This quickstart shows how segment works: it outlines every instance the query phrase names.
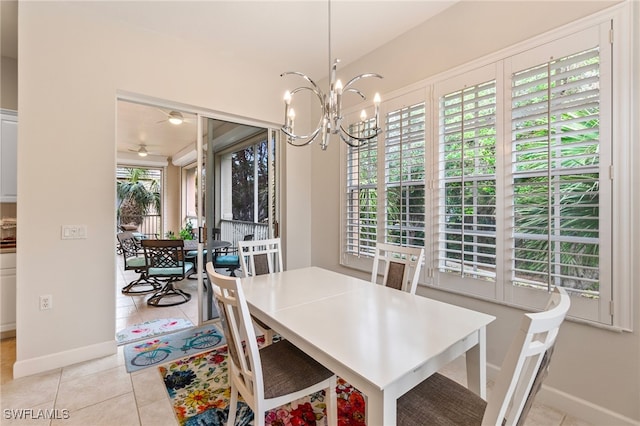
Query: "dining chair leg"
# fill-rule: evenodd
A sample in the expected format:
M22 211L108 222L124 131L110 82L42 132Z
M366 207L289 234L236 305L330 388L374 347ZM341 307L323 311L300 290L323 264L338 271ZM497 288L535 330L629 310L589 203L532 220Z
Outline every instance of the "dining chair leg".
M238 391L232 383L231 385L229 411L227 422L227 426L231 426L235 425L235 420L238 402Z
M327 426L337 426L338 422L337 403L337 389L336 391L337 383L336 377L334 374L331 385L326 391L325 400L326 406Z
M264 332L265 345L269 345L273 343L273 339L274 333L272 329L269 329Z

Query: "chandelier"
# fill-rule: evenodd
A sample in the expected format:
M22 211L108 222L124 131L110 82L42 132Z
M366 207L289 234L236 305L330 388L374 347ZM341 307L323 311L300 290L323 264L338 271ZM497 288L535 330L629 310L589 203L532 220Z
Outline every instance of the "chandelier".
M344 142L353 147L362 146L379 134L379 107L381 100L380 95L376 93L373 100L374 106L374 116L371 122L367 120L366 110L362 110L360 117L361 123L348 130L343 127L342 104L343 95L350 92L358 95L366 101L366 95L351 85L362 79L370 77L383 78L380 74L367 73L356 76L343 85L340 79L336 80L336 70L340 59L335 59L332 64L331 47L331 1L328 0L328 36L329 70L330 80L328 94L323 93L313 80L303 73L295 71L281 73L281 77L288 75L296 75L307 81L311 86L300 86L290 91L286 91L284 96L285 110L285 122L281 129L285 135L288 143L295 146L307 146L319 137L321 149L326 150L331 134L338 135ZM291 101L294 95L302 91L309 91L318 99L321 109L320 119L315 130L305 135L297 135L294 130L295 112L291 105Z

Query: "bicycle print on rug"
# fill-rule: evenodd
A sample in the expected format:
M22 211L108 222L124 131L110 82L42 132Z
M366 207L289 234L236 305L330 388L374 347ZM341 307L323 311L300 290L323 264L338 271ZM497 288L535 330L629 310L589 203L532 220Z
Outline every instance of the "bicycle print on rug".
M223 335L214 325L206 325L141 341L124 346L124 353L126 369L130 373L145 368L168 362L175 359L191 355L208 350L226 343Z

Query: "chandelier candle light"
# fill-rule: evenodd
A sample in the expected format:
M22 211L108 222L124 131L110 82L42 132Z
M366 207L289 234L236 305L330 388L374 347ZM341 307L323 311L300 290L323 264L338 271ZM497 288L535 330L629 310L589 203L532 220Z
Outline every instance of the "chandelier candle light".
M324 94L312 79L300 72L295 71L282 73L281 76L296 75L306 80L312 86L301 86L286 92L284 96L285 108L285 122L281 129L286 136L289 143L295 146L305 146L313 142L317 137L321 136L320 147L326 151L331 134L339 134L341 139L350 146L357 147L364 145L370 140L377 136L380 131L379 124L379 107L381 100L380 95L376 93L373 100L374 106L374 116L373 123L368 127L366 110L362 110L360 117L362 123L355 135L342 126L342 100L343 94L350 92L358 94L364 101L367 97L359 90L351 86L360 79L371 77L383 78L380 74L368 73L359 75L349 80L344 87L340 79L336 80L336 70L340 59L335 59L331 65L331 4L329 0L328 11L329 33L329 57L330 75L329 94ZM318 125L314 131L306 135L297 135L294 130L295 112L291 105L292 97L297 93L306 90L312 92L320 102L321 114Z

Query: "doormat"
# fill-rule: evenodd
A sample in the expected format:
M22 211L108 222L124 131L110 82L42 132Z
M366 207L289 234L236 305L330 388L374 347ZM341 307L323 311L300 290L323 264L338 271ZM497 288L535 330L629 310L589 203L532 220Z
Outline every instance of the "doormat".
M134 325L126 328L116 333L116 340L119 346L125 344L135 341L146 339L151 337L169 333L194 326L192 322L188 320L180 318L170 318L168 319L157 319Z
M171 361L175 359L209 350L225 343L224 335L214 326L209 324L202 326L188 329L129 344L123 347L126 368L127 372L132 372Z
M228 418L230 390L227 371L227 346L223 345L213 350L174 361L158 367L163 379L179 424L185 426L195 426L206 425L210 426L225 425ZM265 425L326 425L326 413L325 392L321 391L266 412ZM363 395L351 385L338 377L336 390L338 413L338 424L342 426L365 426L365 403ZM237 411L235 425L254 425L254 414L240 396Z

